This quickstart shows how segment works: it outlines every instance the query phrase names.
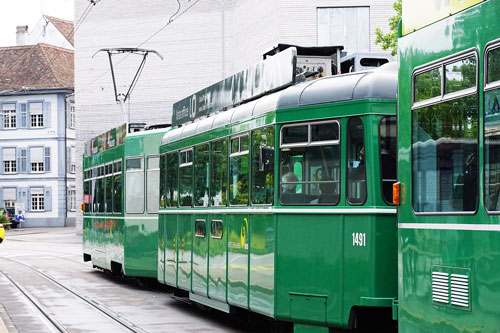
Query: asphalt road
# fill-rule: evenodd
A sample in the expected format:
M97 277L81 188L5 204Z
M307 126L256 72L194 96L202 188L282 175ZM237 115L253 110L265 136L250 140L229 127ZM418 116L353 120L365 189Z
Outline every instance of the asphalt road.
M144 288L129 280L118 279L93 268L91 264L83 262L81 236L77 236L74 228L32 228L20 230L6 230L6 239L0 246L0 333L7 332L125 332L257 332L269 330L266 322L248 320L247 315L231 316L215 311L210 311L173 299L170 291L157 288ZM122 323L115 321L113 317L119 319Z

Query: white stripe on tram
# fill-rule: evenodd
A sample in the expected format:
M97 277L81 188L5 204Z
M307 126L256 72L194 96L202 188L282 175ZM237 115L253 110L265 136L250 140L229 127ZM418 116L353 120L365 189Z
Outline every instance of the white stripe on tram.
M329 209L305 209L283 208L270 208L248 209L227 208L229 209L173 209L161 210L159 214L224 214L228 213L237 214L269 214L284 213L288 214L292 213L305 214L396 214L396 209L388 208L364 208L342 209L337 209L333 208Z
M397 228L404 229L409 229L432 230L453 230L476 231L500 231L500 225L492 224L459 224L437 223L399 223Z
M106 219L125 220L157 220L157 216L151 217L138 216L130 217L110 216L85 216L84 214L83 218L86 219Z

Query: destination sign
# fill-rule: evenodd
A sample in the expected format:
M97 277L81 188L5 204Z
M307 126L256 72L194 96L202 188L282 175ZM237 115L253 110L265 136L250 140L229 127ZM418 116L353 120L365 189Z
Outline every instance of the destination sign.
M172 122L172 126L179 125L193 120L199 117L213 113L258 97L275 90L285 87L294 83L295 78L295 74L297 51L295 47L291 47L227 78L197 92L196 93L177 102L173 105Z
M403 0L402 5L402 34L405 35L445 18L485 1L486 0L422 0L418 1L412 0Z

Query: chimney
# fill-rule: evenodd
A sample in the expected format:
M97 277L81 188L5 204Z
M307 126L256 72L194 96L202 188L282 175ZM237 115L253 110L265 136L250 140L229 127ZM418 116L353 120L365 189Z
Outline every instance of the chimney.
M16 29L16 46L21 46L26 45L28 37L28 26L26 25L22 25L24 26L17 26Z

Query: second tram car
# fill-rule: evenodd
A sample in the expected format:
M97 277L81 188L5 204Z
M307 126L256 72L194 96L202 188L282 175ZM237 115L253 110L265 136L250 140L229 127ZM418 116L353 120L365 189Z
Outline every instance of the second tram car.
M158 211L159 203L159 162L158 147L167 129L158 129L126 134L126 124L103 134L88 142L83 162L84 172L83 246L84 260L91 261L94 267L133 277L156 278L157 274Z
M324 78L299 84L218 113L181 125L165 134L160 149L160 192L158 281L188 292L191 300L228 312L237 307L293 323L295 332L315 330L328 332L328 327L374 327L378 325L393 325L392 308L397 295L397 226L395 222L396 211L392 203L392 185L396 179L396 116L397 64L388 64L376 70Z

